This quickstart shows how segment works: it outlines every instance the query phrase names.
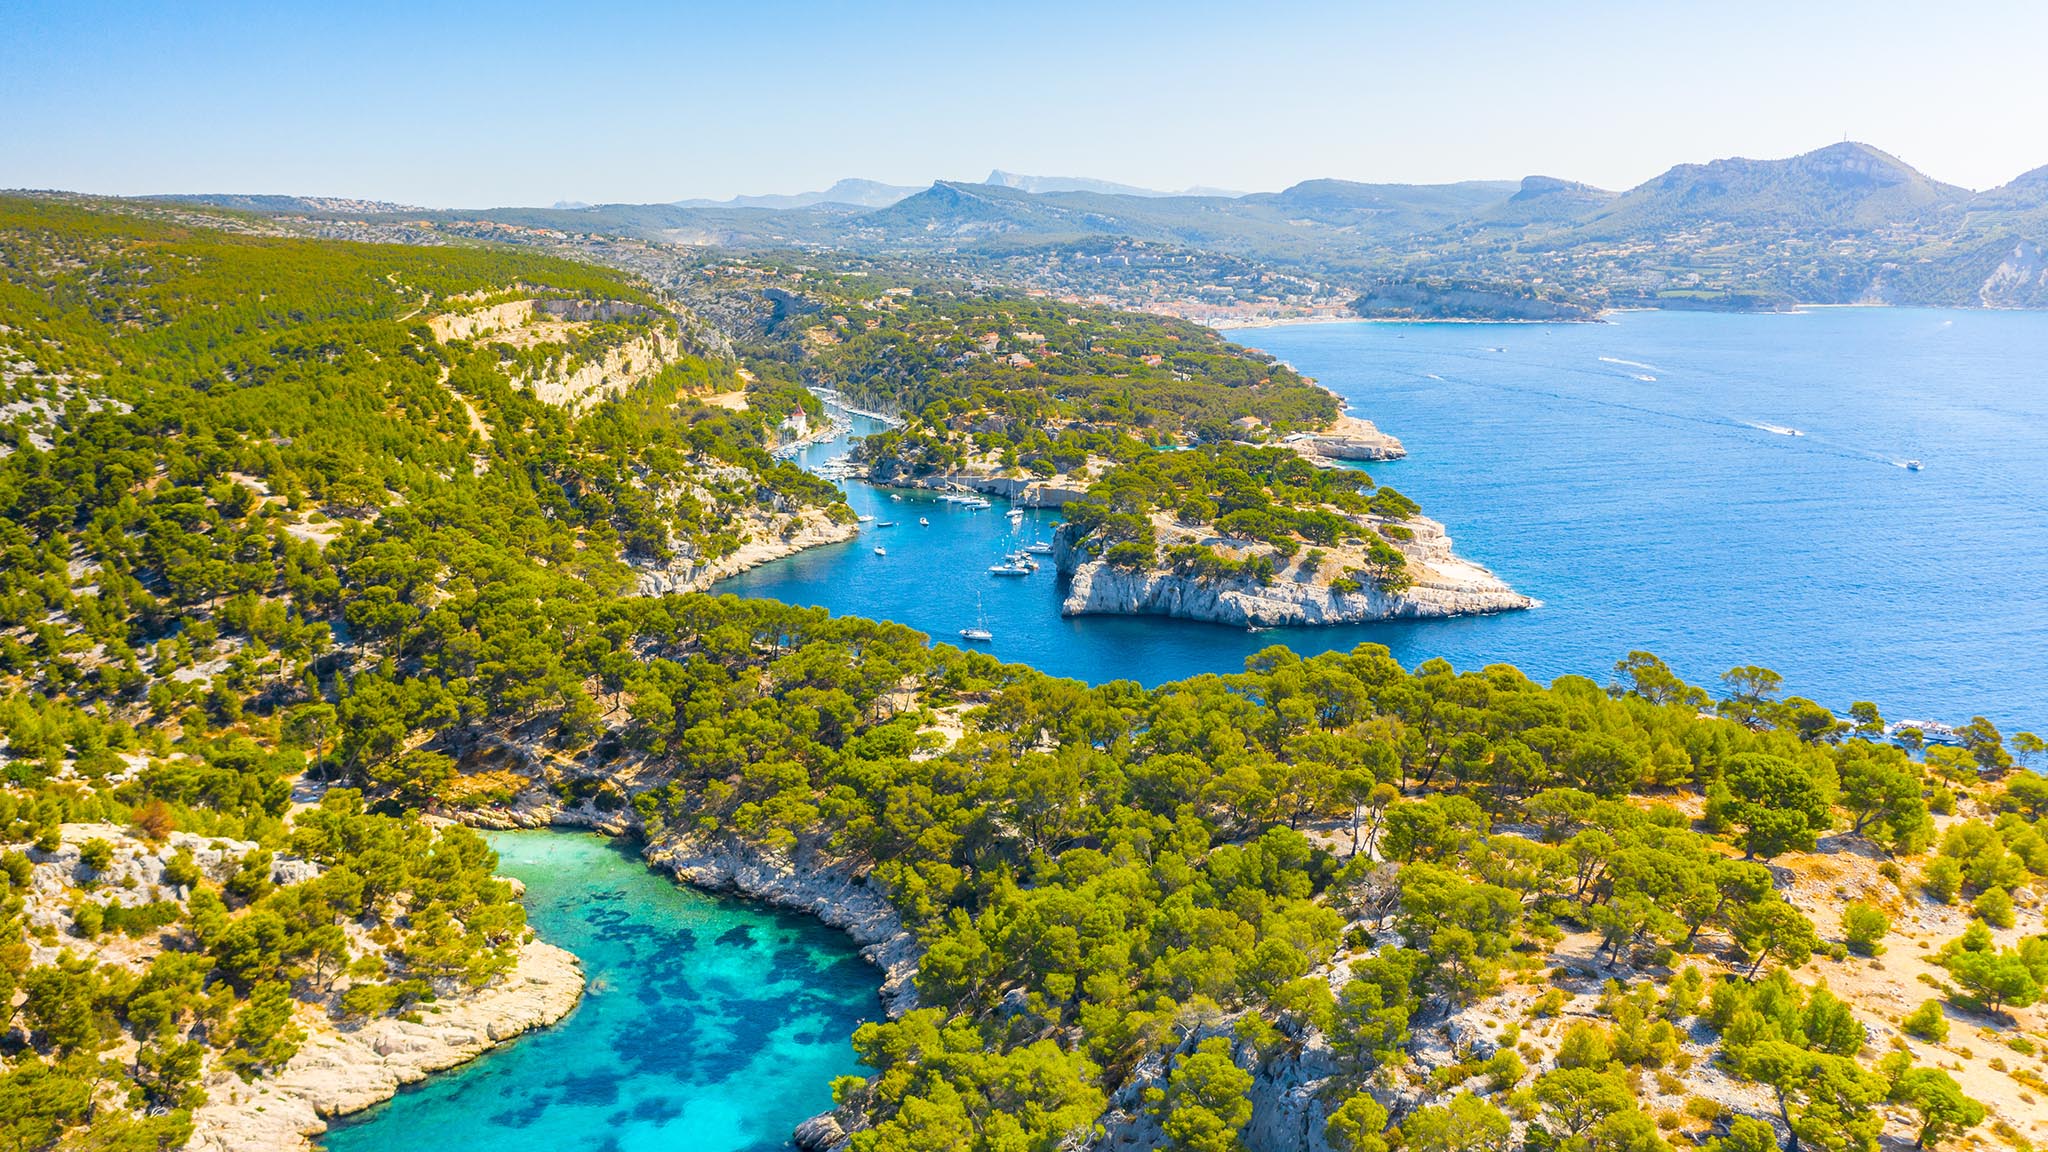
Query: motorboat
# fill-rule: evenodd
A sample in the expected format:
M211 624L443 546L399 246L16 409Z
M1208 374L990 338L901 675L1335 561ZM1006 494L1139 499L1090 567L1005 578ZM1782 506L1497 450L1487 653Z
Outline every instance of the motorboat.
M1938 721L1915 719L1903 719L1886 725L1884 731L1887 737L1896 741L1902 739L1904 732L1909 729L1916 730L1921 734L1921 744L1926 745L1939 744L1953 746L1963 746L1966 742L1960 733L1952 726Z
M869 514L861 514L857 516L857 522L864 523L868 523L874 521L875 517Z
M1053 553L1054 549L1050 543L1040 541L1025 545L1023 552L1034 555L1049 555Z
M920 526L929 526L929 520L925 517L920 517L918 522Z
M880 528L884 528L896 526L896 521L880 521L875 524L875 527Z
M1908 459L1902 464L1908 471L1920 471L1923 467L1922 461L1918 459Z
M885 547L878 546L873 549L874 555L886 557L887 553Z
M1026 577L1032 574L1033 569L1008 561L991 566L988 570L991 575L1002 577Z

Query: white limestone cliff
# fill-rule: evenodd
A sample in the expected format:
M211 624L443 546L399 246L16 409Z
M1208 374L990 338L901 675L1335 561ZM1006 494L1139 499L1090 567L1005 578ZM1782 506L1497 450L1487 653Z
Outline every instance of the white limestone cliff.
M1082 551L1064 530L1055 539L1057 568L1068 587L1060 609L1067 616L1094 614L1157 615L1247 627L1344 624L1397 619L1422 619L1493 613L1531 608L1537 602L1518 593L1485 568L1456 556L1441 524L1419 516L1402 523L1415 537L1401 545L1414 584L1392 595L1369 584L1357 591L1338 592L1324 576L1287 569L1264 584L1252 577L1216 579L1160 568L1134 570L1117 567Z

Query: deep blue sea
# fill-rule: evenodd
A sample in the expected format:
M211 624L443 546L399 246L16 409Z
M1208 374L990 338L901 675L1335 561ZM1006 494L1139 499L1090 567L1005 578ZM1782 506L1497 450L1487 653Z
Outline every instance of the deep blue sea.
M842 934L812 919L679 887L620 844L594 835L543 831L488 834L507 874L526 882L528 919L541 937L578 955L588 977L584 1000L568 1019L404 1091L392 1101L339 1124L323 1141L329 1152L507 1152L515 1148L559 1152L731 1152L788 1149L793 1125L831 1106L830 1080L858 1069L848 1037L861 1022L881 1018L877 975Z
M1459 550L1543 602L1537 610L1485 618L1259 632L1154 618L1061 618L1050 567L1025 580L992 579L985 570L1008 546L1048 534L1057 513L1035 512L1014 532L1001 505L982 513L849 483L853 506L877 517L858 541L811 551L722 582L718 589L896 620L950 642L985 610L996 656L1094 682L1126 677L1150 684L1202 672L1239 670L1246 655L1277 642L1305 652L1381 642L1408 666L1439 656L1462 668L1509 661L1544 681L1569 672L1604 679L1627 650L1654 650L1687 678L1712 685L1729 666L1759 662L1784 674L1787 689L1838 708L1870 698L1889 716L1963 721L1980 712L2011 728L2048 725L2048 313L1818 308L1780 316L1642 311L1587 325L1325 324L1242 330L1233 338L1276 354L1348 399L1352 410L1405 440L1410 457L1368 469L1446 524ZM811 450L812 461L847 450L843 442Z

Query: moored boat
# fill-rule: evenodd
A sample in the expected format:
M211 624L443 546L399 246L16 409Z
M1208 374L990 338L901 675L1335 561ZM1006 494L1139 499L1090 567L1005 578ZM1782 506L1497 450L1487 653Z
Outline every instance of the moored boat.
M959 629L959 634L963 640L979 642L992 642L993 636L986 626L985 614L982 609L980 597L977 597L977 621L974 627Z

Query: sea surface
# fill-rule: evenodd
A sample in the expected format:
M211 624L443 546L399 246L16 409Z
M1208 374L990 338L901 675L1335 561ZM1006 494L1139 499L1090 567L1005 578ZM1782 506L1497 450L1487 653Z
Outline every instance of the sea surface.
M862 960L846 936L812 919L680 887L618 843L590 834L538 831L487 834L502 859L500 872L524 881L529 921L542 938L579 956L588 979L583 1003L564 1021L405 1090L392 1101L339 1124L323 1141L329 1152L507 1152L515 1148L561 1152L639 1152L658 1149L721 1152L788 1149L793 1126L830 1106L830 1081L859 1070L848 1037L861 1022L881 1018L877 972Z
M852 506L876 517L857 541L809 551L724 581L716 589L896 620L948 641L985 614L997 656L1092 682L1129 678L1149 685L1198 673L1240 670L1246 656L1277 642L1305 653L1379 642L1410 667L1437 656L1465 669L1506 661L1545 681L1570 673L1606 680L1615 661L1633 648L1657 652L1687 679L1713 686L1728 667L1756 662L1783 673L1787 690L1843 710L1852 700L1875 700L1888 717L1959 721L1984 713L2010 729L2048 726L2048 313L1826 308L1786 315L1629 312L1597 325L1326 323L1237 331L1232 338L1284 358L1408 445L1408 459L1368 467L1447 526L1461 554L1489 567L1543 606L1493 617L1258 632L1154 617L1062 619L1050 566L1022 581L986 574L1007 548L1049 537L1057 512L1032 511L1014 528L1001 501L985 512L849 482ZM809 463L849 450L842 440L806 451Z

